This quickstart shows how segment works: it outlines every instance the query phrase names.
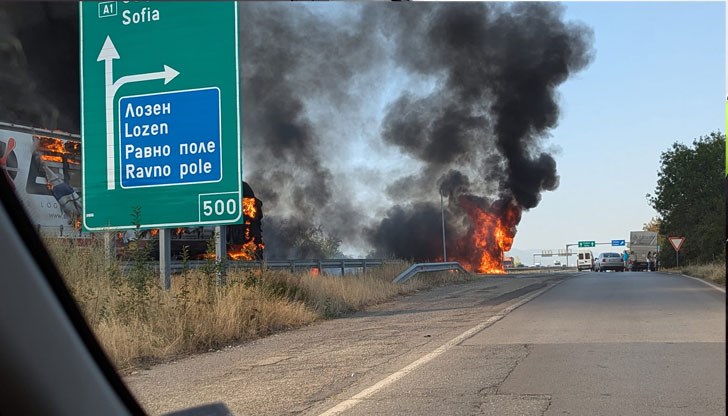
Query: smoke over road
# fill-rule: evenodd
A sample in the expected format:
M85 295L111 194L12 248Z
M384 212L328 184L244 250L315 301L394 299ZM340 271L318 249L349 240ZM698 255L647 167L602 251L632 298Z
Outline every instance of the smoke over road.
M586 27L564 21L560 5L531 3L501 4L479 3L454 4L408 3L342 4L240 3L240 45L243 117L244 177L265 205L264 236L268 257L328 255L305 244L307 235L324 233L330 243L340 239L348 246L382 255L424 260L441 258L439 192L445 196L449 254L478 270L484 258L497 257L512 241L522 210L537 207L542 192L556 189L559 181L554 158L542 149L549 130L556 126L559 115L556 88L572 74L586 67L592 59L592 32ZM4 92L0 105L0 119L78 131L78 97L63 80L78 78L76 58L68 65L54 65L54 72L41 74L19 58L56 51L38 40L62 42L70 54L77 53L77 16L62 7L40 19L54 24L25 23L25 12L19 6L0 6L0 53L16 59L0 67L0 88L14 87L23 99L11 100ZM54 34L64 26L64 37Z
M551 4L519 3L509 5L484 4L433 5L426 13L412 16L403 8L395 19L404 22L395 42L399 46L395 58L409 70L437 78L437 86L429 95L420 96L404 93L390 107L383 126L383 140L425 163L421 173L407 182L427 195L433 178L439 178L440 192L448 198L449 245L454 248L452 256L481 271L500 269L502 251L510 248L522 210L536 207L543 191L556 190L559 181L554 157L541 150L541 141L550 128L555 127L559 116L555 88L566 80L570 74L585 67L591 60L591 32L584 27L564 23L561 18L562 8ZM433 205L404 203L393 209L369 235L384 252L400 253L407 249L398 235L422 235L420 228L430 229L429 238L438 239L438 233L433 221ZM402 210L409 211L407 218L422 217L423 221L391 223L391 215L402 215ZM418 251L417 259L434 259L439 257L439 249Z

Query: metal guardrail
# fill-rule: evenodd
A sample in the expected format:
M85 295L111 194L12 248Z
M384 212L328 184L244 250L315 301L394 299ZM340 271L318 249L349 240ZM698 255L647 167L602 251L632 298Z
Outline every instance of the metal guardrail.
M468 274L468 272L457 262L448 262L444 263L420 263L414 264L404 271L393 280L393 283L402 283L419 273L424 272L446 271L451 270L456 270L460 272Z
M251 269L287 269L293 272L297 269L307 269L318 268L319 270L328 269L340 269L343 275L347 269L360 268L365 272L370 267L375 267L390 263L396 263L397 261L378 259L315 259L311 260L258 260L254 261L240 260L226 260L225 265L228 270ZM196 269L209 265L211 260L189 260L186 265L191 269ZM171 265L172 272L179 272L183 270L185 264L181 261L173 261ZM159 262L150 262L149 264L157 268L159 267Z
M233 260L226 260L226 266L228 270L254 269L286 269L293 272L297 269L309 269L316 268L320 270L327 269L340 269L344 275L347 269L358 268L366 272L367 268L380 266L385 264L402 263L401 260L367 259L315 259L311 260L265 260L261 261ZM468 273L459 263L455 262L447 263L424 263L414 264L395 278L394 282L399 283L403 282L420 272L456 270ZM575 271L576 267L543 266L545 267L527 267L505 268L506 273L530 272L535 273L565 271ZM188 269L198 269L210 264L208 260L189 260ZM178 273L182 271L184 266L182 261L172 261L171 268L173 273ZM158 270L160 264L155 261L146 263ZM131 261L124 261L124 268L131 268ZM404 278L405 273L412 273Z
M346 268L362 268L365 273L368 267L385 265L385 260L377 259L316 259L312 260L275 260L253 261L227 261L228 269L245 268L290 269L293 273L296 269L304 268L309 269L314 268L318 268L319 270L328 269L340 268L343 275Z

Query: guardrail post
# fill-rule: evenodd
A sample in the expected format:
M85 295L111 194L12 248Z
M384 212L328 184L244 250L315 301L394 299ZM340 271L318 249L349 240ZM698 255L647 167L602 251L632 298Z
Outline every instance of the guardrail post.
M363 264L363 274L366 274L367 272L367 259L364 259L362 260Z
M341 263L341 276L343 277L345 273L345 268L344 261L342 258Z

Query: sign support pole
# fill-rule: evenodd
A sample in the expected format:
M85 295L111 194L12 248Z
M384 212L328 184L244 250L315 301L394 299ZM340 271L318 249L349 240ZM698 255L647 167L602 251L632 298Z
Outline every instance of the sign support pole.
M215 226L215 252L217 267L217 283L219 287L225 285L226 271L227 250L226 243L226 226Z
M110 231L103 232L104 248L104 252L106 263L107 268L110 267L112 262L115 258L116 250L115 245L114 232Z
M165 290L169 290L171 287L171 229L167 228L162 228L159 232L159 244L160 278L160 284Z

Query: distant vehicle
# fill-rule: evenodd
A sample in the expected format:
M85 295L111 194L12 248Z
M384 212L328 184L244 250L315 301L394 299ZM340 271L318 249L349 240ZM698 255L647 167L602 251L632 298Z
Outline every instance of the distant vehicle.
M515 268L514 257L510 257L504 256L503 259L503 267L506 268Z
M555 260L553 264L555 266L561 266L561 262L559 260Z
M657 252L659 251L658 240L658 236L656 232L646 231L632 231L630 234L630 242L629 251L634 253L635 257L634 261L629 263L629 267L631 271L644 271L648 269L647 255L650 251L656 257ZM653 269L656 270L658 265L652 265Z
M619 253L609 252L601 253L597 258L595 264L595 270L599 272L604 272L608 270L611 270L623 272L624 270L624 264L621 256Z
M594 257L592 252L588 250L581 250L578 252L577 263L577 267L578 271L587 270L592 270L594 266Z

